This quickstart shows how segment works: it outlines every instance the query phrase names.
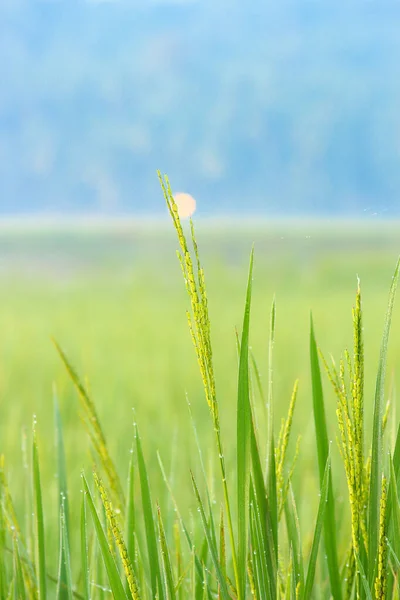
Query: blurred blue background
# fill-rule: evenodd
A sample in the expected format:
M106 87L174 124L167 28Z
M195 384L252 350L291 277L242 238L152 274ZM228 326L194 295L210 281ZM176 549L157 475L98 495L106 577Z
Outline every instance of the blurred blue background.
M400 214L400 80L398 76L400 3L369 1L354 3L332 1L202 0L197 1L139 0L101 1L75 0L0 0L0 214L50 213L137 214L156 215L165 211L155 170L167 171L175 189L189 192L197 198L199 215L374 215L388 217Z

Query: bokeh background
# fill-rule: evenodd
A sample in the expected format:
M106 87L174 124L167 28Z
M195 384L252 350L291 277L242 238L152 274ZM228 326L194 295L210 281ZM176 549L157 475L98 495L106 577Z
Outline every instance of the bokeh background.
M277 330L273 370L277 425L286 412L295 378L300 378L299 403L293 426L303 437L294 484L301 490L306 472L308 495L299 494L299 515L311 523L318 498L317 473L308 353L310 309L314 314L317 336L324 353L338 358L352 343L351 309L360 275L365 308L366 416L371 419L374 384L388 291L400 246L400 80L398 76L400 4L395 2L225 0L169 1L0 0L0 452L5 452L13 489L22 486L21 431L30 430L34 412L37 416L47 514L57 520L53 424L53 392L57 390L65 427L72 510L79 508L80 469L90 469L89 445L79 419L77 397L50 340L56 338L91 389L120 473L126 473L135 420L139 423L152 480L161 503L166 503L156 456L158 449L178 489L183 512L194 506L188 469L199 469L185 395L190 401L209 470L213 472L212 429L184 312L188 303L175 252L177 245L156 174L157 168L168 174L174 190L192 194L198 202L195 222L208 284L219 402L229 468L233 466L237 369L235 330L241 326L249 252L256 243L252 343L265 386L267 381L269 312L274 295L277 303ZM399 384L400 314L396 310L389 359L387 395L394 399ZM330 437L336 438L335 399L325 379ZM346 503L338 493L339 529L346 523ZM265 425L265 406L257 396L259 427ZM343 485L343 473L337 467L335 485Z
M351 215L361 219L363 213L392 216L399 213L400 171L400 83L398 75L400 6L398 2L311 0L273 2L266 0L147 0L2 0L0 7L0 54L2 66L0 97L0 209L2 213L128 213L154 215L162 212L155 169L167 172L177 188L187 190L200 200L199 213L205 215L249 214L264 215Z

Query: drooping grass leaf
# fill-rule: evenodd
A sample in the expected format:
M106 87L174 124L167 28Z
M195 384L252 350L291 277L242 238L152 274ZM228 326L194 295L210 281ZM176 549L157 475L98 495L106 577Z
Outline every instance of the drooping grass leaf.
M254 251L252 251L250 259L249 273L240 350L237 413L237 498L238 532L238 550L237 554L238 562L238 600L244 600L245 596L246 580L247 548L248 522L248 510L250 471L251 429L252 416L251 411L249 389L249 335L253 269Z
M330 465L330 457L328 456L321 488L319 505L313 541L311 551L307 574L303 595L303 600L307 600L311 598L311 594L314 582L319 545L323 527L328 496L329 487Z
M38 451L35 428L33 431L33 448L32 452L33 464L33 479L34 501L35 517L36 557L36 571L38 583L38 592L39 600L46 600L46 568L45 545L44 520L40 473Z
M313 409L316 437L320 484L321 489L329 451L329 445L324 402L321 374L313 321L311 315L310 324L310 353L312 385L313 405ZM328 565L331 589L332 595L335 600L341 600L342 596L338 555L336 527L335 502L333 491L332 476L330 472L328 486L328 499L327 503L324 527L324 542Z
M113 499L123 515L125 507L125 501L122 487L119 476L109 452L105 436L97 412L95 405L85 386L81 381L76 371L72 366L64 352L55 340L53 340L56 349L76 389L82 407L85 415L85 425L94 448L103 467L107 476L110 489L113 494Z
M400 263L400 258L394 273L390 290L380 354L376 384L373 425L371 470L369 500L368 543L368 576L370 587L375 577L375 569L378 549L379 531L379 523L381 488L381 483L383 468L383 436L382 425L384 405L386 367L389 336L396 291L399 275Z
M103 560L107 573L108 579L113 596L115 600L128 600L124 587L119 574L118 569L108 543L107 537L105 533L96 509L93 498L86 479L83 474L82 478L87 501L87 505L92 518L95 529L98 542Z

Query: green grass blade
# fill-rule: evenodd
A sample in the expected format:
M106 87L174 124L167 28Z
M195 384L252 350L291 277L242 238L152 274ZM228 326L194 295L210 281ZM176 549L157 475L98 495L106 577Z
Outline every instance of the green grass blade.
M254 573L257 583L257 587L261 593L260 597L266 599L271 598L275 598L276 594L276 584L272 585L274 578L274 571L271 567L273 562L269 553L265 542L263 528L263 520L257 506L254 485L251 485L250 498L250 523L251 539L252 561L255 566Z
M375 567L377 558L379 534L379 526L381 483L383 468L383 440L382 423L384 407L385 383L386 367L389 336L395 297L399 274L400 264L400 259L399 259L392 279L381 347L376 384L373 424L371 471L369 502L368 539L369 560L368 561L368 578L371 587L374 579Z
M87 503L95 528L96 534L103 560L106 569L111 590L115 600L128 600L116 563L110 549L107 538L98 515L87 481L83 474L83 479L84 491L86 495Z
M273 393L273 355L275 340L276 314L276 303L274 298L271 309L270 320L269 349L269 364L268 387L268 427L267 450L267 482L268 504L268 515L269 527L272 534L274 552L271 557L275 562L274 571L277 571L278 526L278 503L276 474L275 451L274 428L273 430L274 420Z
M127 488L128 492L127 498L126 517L126 541L128 553L133 565L135 561L135 509L134 486L134 456L132 448L129 466L128 484Z
M65 452L62 423L56 391L54 389L54 404L55 426L55 435L57 459L57 472L59 491L59 507L63 506L63 512L68 534L69 536L69 504L67 480L67 474Z
M2 486L0 480L0 598L6 598L7 592L6 583L8 579L6 569L5 551L6 543L6 535L7 527L3 504L4 503ZM2 458L0 456L0 461Z
M193 554L194 551L194 558L197 576L201 581L203 574L203 570L201 562L195 551L195 546L193 542L187 527L183 519L178 506L177 502L175 498L172 490L171 485L166 475L165 469L159 453L157 453L157 456L159 464L163 479L170 495L174 508L176 514L188 545L189 550Z
M395 564L396 568L400 574L400 560L396 554L393 547L389 541L388 540L387 544L392 557Z
M329 445L324 402L321 374L313 321L311 315L310 330L310 353L312 385L313 407L315 425L317 448L320 483L321 488L329 452ZM332 595L335 600L341 600L342 594L340 579L340 573L338 557L335 510L335 501L333 492L332 475L330 472L328 487L328 499L324 527L324 542L327 558L330 581Z
M392 458L390 458L390 494L391 504L393 535L392 545L395 552L397 556L400 556L400 506L397 487L397 481Z
M81 511L80 526L80 539L81 559L81 563L83 583L83 592L84 600L90 600L91 595L90 592L89 565L89 551L87 533L87 526L86 503L86 495L84 492L82 495Z
M328 496L329 486L330 464L330 458L328 458L321 488L321 493L317 518L313 541L305 586L303 596L304 600L311 598L311 594L314 582L319 545L323 527Z
M26 600L26 593L23 573L21 559L19 551L18 542L15 538L14 541L13 547L14 553L14 567L15 589L15 598L19 600Z
M191 474L193 487L196 497L203 527L209 550L210 550L211 557L217 577L220 588L221 599L228 600L230 597L228 591L227 584L222 572L218 557L218 550L214 543L213 537L211 534L209 525L207 521L202 501L193 474Z
M238 560L238 600L244 600L245 596L246 580L247 554L249 488L250 472L250 455L251 421L252 417L251 412L249 392L249 334L254 254L253 250L251 255L242 334L240 348L240 356L238 386L237 419L237 501L238 535L238 550L237 554Z
M65 452L64 446L62 423L57 396L55 388L54 390L54 409L55 431L55 440L57 460L57 469L59 500L59 513L63 512L66 527L67 537L67 541L69 544L69 505L67 479ZM66 568L66 557L61 554L60 559L59 586L59 598L64 599L68 598L68 586ZM59 532L61 553L64 553L64 546L62 542L63 536L61 528L62 522L60 517L60 528Z
M393 455L393 460L394 468L396 476L397 477L400 467L400 423L398 427L397 433L394 452Z
M217 541L216 530L212 508L212 504L211 499L207 477L201 447L200 441L198 436L197 429L189 401L187 397L187 403L193 431L195 441L199 457L201 469L203 475L204 483L204 487L206 492L209 515L209 519L211 530L211 534L213 538L213 542L216 547L217 545Z
M362 562L359 557L358 554L355 554L356 564L357 564L357 568L360 574L364 592L366 600L373 600L369 586L369 585Z
M60 559L59 576L57 588L57 600L72 600L73 598L72 581L69 546L67 527L63 504L61 504L60 511Z
M158 526L159 530L162 560L165 582L167 593L167 600L176 600L174 579L172 569L170 555L168 547L163 523L161 513L160 507L158 505L157 510Z
M254 425L252 421L251 436L251 448L253 475L251 489L251 500L254 506L259 522L261 530L262 550L265 558L272 598L276 596L277 574L277 550L275 543L273 530L274 526L272 522L272 513L266 493L262 472L260 457L254 430Z
M304 588L304 570L300 529L295 500L291 484L290 486L288 496L285 505L285 516L288 535L292 548L292 557L294 569L293 579L296 581L296 586L299 582L302 588Z
M274 298L271 308L270 321L269 346L268 353L268 364L269 362L268 371L268 443L267 466L267 474L270 470L270 463L271 459L274 455L273 430L274 423L273 408L273 355L275 339L276 315L276 303Z
M35 428L33 431L33 449L32 453L33 463L33 480L34 502L35 520L36 552L36 571L38 583L38 594L39 600L46 600L46 569L45 546L44 521L41 485L38 451Z
M156 534L148 476L143 454L139 433L136 427L136 444L138 464L140 482L141 486L142 504L148 552L150 575L152 594L154 598L158 595L160 599L164 599L164 588L161 573Z

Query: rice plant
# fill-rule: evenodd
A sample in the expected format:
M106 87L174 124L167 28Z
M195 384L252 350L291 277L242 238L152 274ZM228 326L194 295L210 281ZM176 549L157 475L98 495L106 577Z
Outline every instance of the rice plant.
M269 338L269 376L265 390L250 344L254 251L251 251L242 328L237 337L238 362L236 411L236 439L224 437L214 362L206 282L192 221L187 235L179 217L169 181L159 173L161 187L178 237L178 256L188 296L187 321L204 390L215 445L211 452L218 464L218 475L207 473L202 457L209 454L194 430L199 450L200 478L195 469L186 475L191 484L197 511L187 520L175 486L164 469L163 457L158 457L165 490L152 487L138 423L132 427L132 451L126 485L111 452L90 391L56 341L55 347L77 391L81 409L81 418L91 444L91 468L82 473L80 518L71 518L67 463L61 415L56 394L54 400L58 488L58 531L50 531L44 510L39 425L34 418L31 440L29 480L24 490L26 515L19 516L14 499L22 494L8 482L8 466L3 455L0 459L0 598L117 599L144 600L249 600L305 600L309 599L360 600L400 598L400 505L399 500L400 426L392 443L388 431L388 420L394 418L385 387L388 341L400 263L396 267L390 290L377 372L372 432L366 432L363 321L361 287L358 283L352 316L354 337L352 352L346 349L336 362L325 359L325 352L318 347L312 318L310 330L310 362L316 453L318 458L319 500L312 522L299 522L297 497L308 492L295 487L293 477L301 447L300 435L293 444L289 443L295 431L299 381L293 382L293 392L287 403L287 418L275 429L273 373L276 307L272 302ZM347 515L339 519L332 474L343 470L347 484ZM323 386L332 386L337 399L337 424L327 422ZM266 433L257 425L257 403L267 401L268 424ZM58 549L58 573L50 572L48 537ZM166 492L174 511L164 511L157 499ZM341 459L335 460L330 441L336 435ZM228 468L224 449L235 452L234 468Z

